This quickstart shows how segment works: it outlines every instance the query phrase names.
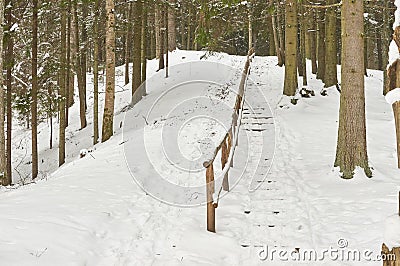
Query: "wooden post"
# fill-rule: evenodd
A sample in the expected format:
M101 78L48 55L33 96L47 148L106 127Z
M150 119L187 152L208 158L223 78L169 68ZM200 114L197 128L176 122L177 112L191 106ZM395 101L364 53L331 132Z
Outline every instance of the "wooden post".
M398 88L400 88L400 59L398 59L389 67L387 72L389 81L389 91ZM396 132L397 146L398 168L400 168L400 101L398 101L392 104L392 105L395 121ZM400 54L400 26L396 26L393 36L393 39L397 46L399 54Z
M232 148L232 136L233 128L232 126L228 134L228 140L227 138L228 144L228 157ZM230 163L230 167L233 167L233 156Z
M227 142L228 137L226 136L223 141L221 147L221 162L222 168L223 170L228 160L229 155L226 142ZM228 175L229 169L225 174L223 179L222 186L223 190L225 191L229 191L229 184Z
M207 230L215 233L215 208L213 203L214 185L214 177L213 162L212 162L207 166L206 175L206 185L207 205Z
M396 133L397 145L397 154L398 168L400 168L400 101L398 101L392 104L393 112L395 120ZM396 75L400 76L400 71L396 72L399 73ZM396 85L400 85L400 84L398 84Z

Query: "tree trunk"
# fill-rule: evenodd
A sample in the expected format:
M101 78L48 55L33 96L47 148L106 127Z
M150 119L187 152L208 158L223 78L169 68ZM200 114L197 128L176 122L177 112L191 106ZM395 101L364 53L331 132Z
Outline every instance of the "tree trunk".
M78 12L77 7L77 3L78 2L74 1L74 25L75 41L75 45L77 50L76 65L76 70L78 83L78 87L80 107L80 119L81 129L85 128L87 125L86 117L85 88L85 78L83 74L84 71L85 73L85 69L82 69L82 60L81 55L82 49L80 49L79 32Z
M68 127L69 121L69 107L71 106L70 101L70 97L69 95L71 91L70 92L71 72L71 8L72 10L71 5L72 5L71 0L68 0L67 24L67 35L66 48L67 52L66 61L67 68L66 79L66 88L65 92L66 104L66 108L65 110L66 114L65 119L66 117L66 127Z
M272 28L274 40L276 54L278 58L278 64L279 66L283 66L284 63L282 55L282 51L280 46L279 43L278 32L276 22L276 16L275 5L274 0L270 0L270 5L273 5L274 9L273 13L271 14Z
M106 30L106 93L105 100L103 117L102 134L102 142L107 141L113 134L113 124L114 108L115 86L115 17L114 0L106 0L106 13L107 17Z
M147 51L147 45L148 29L147 25L148 21L148 11L146 6L144 6L142 10L143 13L142 20L141 43L141 57L142 63L141 61L142 66L141 81L143 87L144 85L144 91L146 90L145 81L146 83L147 69L147 60L148 56Z
M165 44L165 30L161 29L163 27L163 23L165 14L163 10L161 11L160 12L160 18L161 16L160 23L160 42L159 47L160 51L159 62L159 66L158 71L165 68L164 58Z
M347 179L353 177L356 166L362 167L368 177L373 176L369 168L368 163L366 136L365 101L364 88L364 46L363 33L364 33L363 0L343 0L342 11L342 70L340 106L338 137L335 166L339 166L342 173L342 177Z
M192 41L191 31L192 33L192 20L191 22L192 16L192 7L190 3L188 5L188 18L187 23L188 27L187 32L187 37L186 50L190 50L192 49L191 45Z
M325 58L325 9L317 10L318 14L318 64L317 75L317 79L321 79L324 83L325 75L325 63L326 65Z
M158 4L157 3L153 6L155 7L154 11L155 15L154 18L155 32L156 50L156 58L158 59L160 58L161 50L161 44L162 40L161 33L161 17L160 8Z
M62 2L61 5L61 49L60 64L59 101L59 167L65 163L65 104L66 74L66 22L67 18L65 6Z
M4 122L5 114L4 115L5 105L4 91L3 80L3 75L0 75L0 85L1 83L0 90L0 175L1 179L0 180L2 185L7 185L6 172L6 166L5 133L5 120ZM0 1L0 25L3 25L4 21L4 1ZM3 38L4 34L3 31L3 27L0 27L0 55L3 55ZM0 69L3 70L3 56L0 56Z
M303 85L303 86L307 86L307 73L306 54L306 41L307 21L304 7L300 4L300 12L301 16L300 27L300 62L302 66L301 69L302 69Z
M297 70L297 33L298 29L297 20L297 0L286 0L285 15L286 20L285 31L285 72L284 89L283 94L289 96L294 96L298 87Z
M12 182L12 141L11 143L12 137L12 71L14 63L14 41L12 36L9 32L6 39L7 40L6 63L6 72L7 81L6 79L7 93L7 145L6 143L7 149L7 156L6 177L2 185L10 185ZM7 29L10 30L13 24L12 21L12 5L10 5L11 0L7 4L8 8L7 13Z
M132 29L131 25L132 17L132 9L133 11L132 5L134 5L130 2L127 4L129 5L128 10L128 18L126 30L125 50L125 84L126 86L129 82L129 66L131 55L131 41Z
M133 44L133 60L132 83L132 97L133 97L138 88L140 87L142 78L141 77L141 61L142 63L141 57L142 53L141 51L142 43L141 39L142 31L142 7L143 9L142 1L136 1L134 4L134 26L133 31L134 29ZM134 103L132 98L132 105Z
M312 67L312 72L313 74L317 74L317 52L316 54L317 48L317 32L315 15L314 11L310 9L310 13L311 13L310 17L309 24L310 29L308 33L309 33L310 47L310 56Z
M177 46L176 41L176 25L175 21L176 17L175 10L175 6L176 0L169 0L170 7L168 9L168 49L169 51L173 51L176 50Z
M93 56L94 60L93 64L94 80L94 94L93 117L93 128L94 132L93 137L93 143L94 145L98 143L99 137L98 113L98 89L99 85L98 80L98 69L99 47L99 41L98 43L99 35L98 31L99 25L99 13L100 5L99 0L95 0L94 21L94 54Z
M32 137L32 179L36 178L38 174L38 158L37 135L37 107L38 101L37 97L38 89L37 59L38 53L38 2L37 0L32 0L33 5L32 26L32 88L31 95L32 93L31 112L31 121L32 125L31 129Z
M337 80L337 52L336 47L337 49L336 38L336 7L331 7L326 10L326 40L325 63L325 70L324 79L325 87L327 88L332 86L337 85L338 81ZM337 4L337 0L327 0L327 5Z

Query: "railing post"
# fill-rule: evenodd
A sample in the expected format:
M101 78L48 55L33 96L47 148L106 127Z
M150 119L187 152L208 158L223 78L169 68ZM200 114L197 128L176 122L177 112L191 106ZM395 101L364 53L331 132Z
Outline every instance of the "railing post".
M228 134L228 155L229 155L232 148L232 135L233 137L232 131L233 133L233 129L232 126ZM230 162L230 167L233 167L233 155L232 158Z
M222 168L223 170L228 160L229 155L226 142L228 138L227 136L226 136L222 143L221 148L221 162ZM228 172L230 171L227 171L224 176L223 178L222 187L224 191L229 191L229 187Z
M207 166L206 173L206 185L207 205L207 230L215 233L215 208L213 203L214 185L214 177L213 162L212 162Z

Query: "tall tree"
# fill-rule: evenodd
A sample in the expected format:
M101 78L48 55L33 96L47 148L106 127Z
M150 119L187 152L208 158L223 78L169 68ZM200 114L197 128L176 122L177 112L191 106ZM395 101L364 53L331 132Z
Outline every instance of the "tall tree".
M37 118L37 109L38 101L37 97L38 91L38 72L37 68L38 60L37 55L38 57L38 0L32 0L33 5L32 28L32 90L31 95L32 93L31 112L31 122L32 126L31 130L32 136L32 179L36 178L38 174L38 154L37 133L38 135L37 128L38 121Z
M94 84L94 94L93 117L93 129L94 133L93 138L93 143L94 145L98 143L99 137L98 113L98 89L99 85L98 78L98 71L99 43L99 33L98 35L99 27L99 18L100 0L95 0L94 21L94 54L93 56L94 60L93 64Z
M126 86L129 82L129 65L131 57L131 51L130 47L131 47L132 25L131 21L132 19L132 8L133 4L130 2L128 3L127 14L127 18L126 32L125 37L126 35L125 42L125 84Z
M326 11L326 23L325 27L326 31L325 34L326 38L325 61L325 70L324 79L325 87L330 87L338 84L337 77L337 59L336 28L336 20L337 22L336 13L336 7L328 7ZM327 0L327 6L338 3L335 0Z
M136 90L140 87L142 78L141 77L141 49L142 44L141 40L142 30L142 10L143 4L141 0L134 2L134 24L133 28L134 32L133 39L133 60L132 83L132 96L135 94Z
M326 64L325 59L325 14L325 8L319 8L319 10L317 10L318 28L318 61L317 78L322 80L323 81L324 81L325 75L325 68ZM320 3L325 4L325 0L324 0Z
M77 1L74 1L74 8L73 17L74 29L75 39L74 37L75 42L75 46L77 50L76 62L75 66L77 75L80 106L80 115L81 129L87 127L86 114L86 99L85 95L86 91L86 68L83 63L83 59L84 51L80 45L79 32L78 9Z
M177 48L176 39L176 23L175 21L176 17L175 8L176 0L169 0L168 19L168 41L169 47L168 45L168 50L171 51L175 50Z
M285 29L285 74L284 87L283 94L289 96L294 96L298 87L297 68L297 36L298 32L297 11L297 0L287 0L285 4L285 16L286 20Z
M59 167L65 163L65 126L66 128L65 119L65 109L66 103L65 105L66 76L66 25L67 21L66 10L66 3L63 1L61 1L61 49L60 60L59 93L59 152Z
M342 173L342 177L347 179L353 177L356 165L363 168L367 176L372 176L371 170L369 169L367 152L366 131L365 105L364 84L364 7L363 0L343 0L341 19L342 29L342 67L340 107L338 136L335 166L339 166Z
M4 93L3 79L3 75L0 75L0 171L1 183L4 185L8 185L6 177L6 157L5 142L5 138L4 123L5 125L4 116L5 118L4 112L5 108ZM4 19L4 1L0 1L0 26L3 25ZM1 26L0 29L0 55L4 54L3 53L3 27ZM3 58L4 57L0 56L0 70L3 70Z
M7 170L5 182L2 184L6 185L10 185L12 182L12 121L12 71L14 64L14 41L13 36L11 30L13 24L12 17L13 1L9 0L7 3L7 28L8 32L6 40L7 40L6 63L6 71L7 101L7 162L7 167L6 165Z
M102 142L107 141L113 134L113 123L114 109L115 87L115 12L115 5L114 0L106 0L106 17L107 15L106 24L106 92L104 108L102 130Z

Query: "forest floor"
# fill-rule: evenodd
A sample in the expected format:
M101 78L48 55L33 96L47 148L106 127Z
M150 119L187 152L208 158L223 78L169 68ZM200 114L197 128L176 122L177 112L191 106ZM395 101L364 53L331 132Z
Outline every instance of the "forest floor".
M57 170L57 137L54 142L54 149L48 149L49 130L46 124L41 124L39 133L41 179L33 184L0 189L0 265L91 265L281 265L382 265L377 259L386 234L391 233L386 228L386 221L397 214L400 171L396 168L396 155L394 121L391 108L382 95L382 71L368 71L366 83L367 136L370 165L373 169L373 178L366 178L358 168L353 180L343 180L333 165L336 147L340 93L334 88L327 88L327 96L319 95L324 85L311 74L308 88L315 91L315 97L299 99L297 105L292 105L289 99L282 97L284 69L277 66L275 57L255 57L252 63L250 78L246 91L246 112L242 120L239 141L230 175L231 191L222 197L216 210L216 234L206 232L205 205L198 206L204 197L205 172L199 165L203 155L207 157L229 127L234 99L245 58L223 54L215 54L199 61L202 52L176 51L171 54L171 76L165 80L163 71L155 73L157 62L149 62L148 95L131 109L126 108L130 100L130 84L123 86L123 68L117 68L115 135L109 141L92 146L92 109L93 104L91 76L88 85L88 128L79 131L78 104L72 106L67 147L67 163ZM30 132L16 125L14 161L23 160L18 171L29 174ZM304 251L315 250L320 258L325 249L344 251L371 251L367 257L351 260L326 253L323 261L306 260L296 264L291 257ZM185 188L182 193L158 182L153 175L160 175L171 184ZM84 158L78 158L81 148L90 151ZM289 251L282 259L277 255L283 251ZM104 94L100 94L101 110ZM270 250L276 250L272 260ZM186 171L178 170L181 165Z

